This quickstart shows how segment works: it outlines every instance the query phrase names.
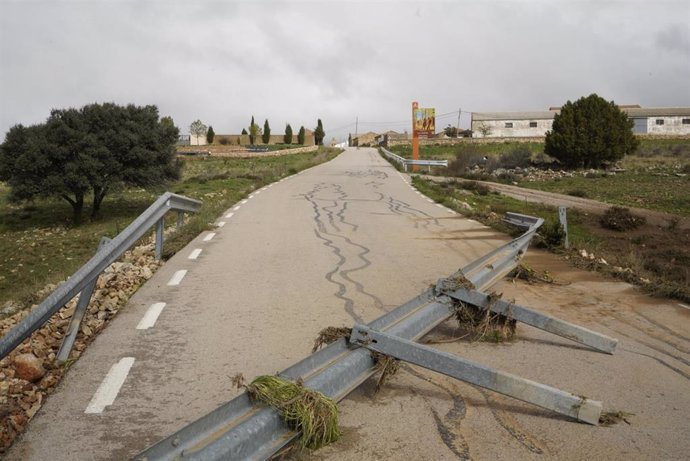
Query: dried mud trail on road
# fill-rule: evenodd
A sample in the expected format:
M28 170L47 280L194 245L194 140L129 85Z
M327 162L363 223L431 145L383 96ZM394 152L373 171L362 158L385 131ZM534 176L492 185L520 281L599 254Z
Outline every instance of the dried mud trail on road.
M351 326L355 321L368 322L426 290L430 285L506 242L509 238L433 203L419 193L372 149L349 149L336 159L263 189L231 210L233 214L209 241L202 234L161 268L79 360L9 454L7 459L126 459L236 396L229 379L239 371L248 379L282 370L308 355L319 331L329 326ZM503 281L493 287L508 299L620 339L619 350L611 356L519 324L515 341L498 344L463 340L433 344L436 348L539 382L604 402L604 409L634 413L627 421L610 427L592 427L410 365L404 365L377 394L370 379L339 403L343 439L318 451L300 454L300 459L358 460L367 459L504 459L683 459L690 450L685 420L690 412L689 311L672 302L643 297L628 285L599 279L596 275L574 269L545 253L529 250L526 262L537 269L547 268L563 285L533 285ZM115 401L99 415L83 412L109 368L124 356L136 359ZM156 302L168 303L153 328L144 332L135 329L147 307ZM430 333L426 338L447 340L458 335L456 325L449 321ZM166 285L171 276L183 268L188 273L178 287ZM196 247L204 250L194 261L186 257Z

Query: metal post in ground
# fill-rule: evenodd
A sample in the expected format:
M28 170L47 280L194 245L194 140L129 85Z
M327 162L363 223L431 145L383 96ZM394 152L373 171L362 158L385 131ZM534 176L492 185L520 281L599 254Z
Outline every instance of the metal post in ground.
M183 211L179 211L177 214L177 221L176 225L178 229L181 228L184 223L184 217L185 213Z
M566 211L566 207L564 206L559 206L559 220L565 234L564 241L564 248L567 249L569 248L569 244L568 231Z
M157 260L161 260L162 256L164 237L164 218L161 218L156 224L156 239L155 256Z
M67 360L72 349L82 321L96 285L99 276L96 276L80 293L77 305L71 319L70 324L64 337L56 357L58 363L62 363ZM107 243L112 239L106 237L102 237L98 247L97 253Z

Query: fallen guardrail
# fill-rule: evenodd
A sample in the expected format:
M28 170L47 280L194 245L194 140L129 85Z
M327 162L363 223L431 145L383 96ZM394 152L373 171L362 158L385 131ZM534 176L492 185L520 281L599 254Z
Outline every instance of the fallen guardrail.
M155 225L156 258L161 260L164 236L164 217L168 211L176 211L178 228L183 222L184 213L197 212L202 202L190 198L166 192L113 239L103 238L95 255L78 270L65 282L59 286L24 319L0 339L0 359L5 357L79 293L79 299L66 334L57 356L58 362L67 360L99 275Z
M342 338L278 374L282 378L303 383L305 387L318 391L338 402L376 372L375 362L370 351L380 352L551 410L590 424L597 424L602 408L599 402L499 371L413 342L455 314L459 302L505 314L511 318L579 342L601 351L612 353L616 345L616 340L511 303L488 303L485 290L516 267L543 219L523 216L520 222L530 224L524 234L469 264L449 278L440 280L433 288L366 325L355 325L349 340ZM136 460L176 460L265 459L274 454L300 434L287 427L276 409L254 404L246 392L137 455ZM459 280L470 281L473 288L458 284Z
M407 159L400 156L380 146L380 149L384 156L391 160L396 162L403 166L404 171L407 172L408 170L408 165L424 166L428 167L430 172L432 166L441 167L448 167L448 160L417 160Z

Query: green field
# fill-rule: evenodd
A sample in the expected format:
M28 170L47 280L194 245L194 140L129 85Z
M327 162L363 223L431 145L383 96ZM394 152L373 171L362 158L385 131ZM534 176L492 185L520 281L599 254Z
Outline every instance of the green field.
M76 228L71 225L72 209L64 200L39 200L29 204L10 204L7 199L9 192L6 186L0 182L0 308L10 300L24 304L36 301L35 293L47 284L59 282L74 272L93 255L102 236L114 237L155 200L158 195L167 190L204 201L201 211L190 218L182 229L166 241L165 255L172 254L205 229L227 208L256 189L281 178L334 158L341 150L322 148L318 152L274 157L238 159L225 158L185 159L181 180L166 187L153 190L129 189L108 195L102 205L101 218L85 222ZM176 217L169 215L171 224Z

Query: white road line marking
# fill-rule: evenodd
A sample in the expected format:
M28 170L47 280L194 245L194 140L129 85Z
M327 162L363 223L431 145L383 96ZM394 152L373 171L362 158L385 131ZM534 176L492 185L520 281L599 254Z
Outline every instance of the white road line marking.
M217 227L223 227L226 223L225 221L221 221L217 223Z
M253 194L256 195L260 194L262 190L263 190L265 189L261 189L257 191Z
M446 209L449 213L456 214L456 212L454 210L446 208L448 209Z
M180 284L182 280L185 276L187 272L187 270L177 270L167 284L169 286L176 286Z
M163 302L159 302L151 305L137 326L136 329L140 330L152 328L155 325L156 321L163 309L167 304Z
M198 258L202 251L202 249L194 249L190 254L187 258L193 260Z
M470 219L468 219L468 221L474 223L479 223L477 221Z
M252 199L254 196L254 194L250 194L248 197L248 199Z
M118 363L113 365L110 369L91 400L85 411L88 414L100 414L105 408L113 403L126 379L127 376L135 360L133 357L124 357Z
M239 203L242 205L247 203L249 201L246 199L243 200Z
M428 199L427 197L427 201L431 203L435 203L434 202L432 199Z
M442 208L446 208L441 204L436 204L437 207Z
M214 236L217 234L213 232L211 232L205 236L203 240L204 241L209 241L214 238Z
M682 307L690 310L690 306L688 306L682 303L678 303L678 305Z
M225 218L228 219L233 218L231 217L235 214L231 212L227 214L226 214Z
M231 210L235 211L239 210L241 207L242 206L238 205L236 206Z

